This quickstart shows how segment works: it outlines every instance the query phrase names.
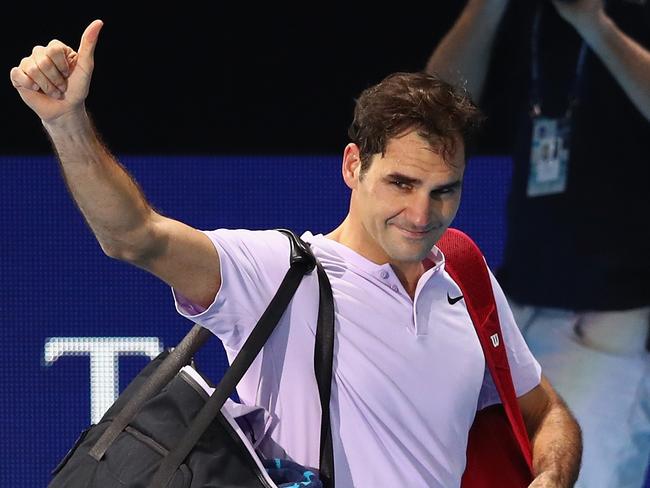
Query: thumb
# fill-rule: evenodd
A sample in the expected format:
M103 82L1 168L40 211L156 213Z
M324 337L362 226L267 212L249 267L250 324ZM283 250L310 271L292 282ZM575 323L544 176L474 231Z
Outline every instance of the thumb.
M103 21L99 20L95 20L87 27L82 35L80 45L78 51L79 63L84 64L88 63L92 64L93 62L95 48L99 37L99 33L103 26Z

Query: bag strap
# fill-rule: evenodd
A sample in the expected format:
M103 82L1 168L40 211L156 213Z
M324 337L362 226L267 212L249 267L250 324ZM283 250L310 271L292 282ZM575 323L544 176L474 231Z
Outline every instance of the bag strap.
M141 409L145 402L158 393L178 372L183 366L189 363L191 358L198 350L213 334L209 331L196 323L190 331L153 372L144 384L138 389L124 406L90 450L89 455L97 461L101 460L107 450L119 435L133 419Z
M500 325L492 287L484 257L475 243L465 234L455 229L449 228L437 244L445 256L445 269L461 289L469 313L481 344L487 364L514 433L528 466L532 468L532 457L530 444L521 412L518 405Z
M319 467L319 478L324 488L334 488L335 484L332 433L330 421L330 403L333 363L334 339L335 333L334 322L335 318L332 289L328 278L320 263L316 261L320 293L319 294L319 309L315 343L314 362L315 373L318 386L321 410L320 454Z
M314 361L322 412L321 423L321 450L320 454L321 474L324 488L334 488L333 456L329 410L333 353L334 323L333 303L331 287L324 271L305 243L290 231L280 230L290 237L292 245L292 264L279 289L222 379L214 392L196 416L181 440L162 461L149 486L157 488L167 486L174 474L220 411L223 405L259 353L278 323L299 285L303 275L310 272L316 265L320 291L319 308ZM301 266L293 265L295 255L299 250Z
M178 373L181 368L189 363L192 357L213 335L208 329L196 324L182 340L169 354L141 387L137 390L129 401L113 420L106 430L91 449L88 454L98 461L102 459L106 451L118 436L133 419L141 409L145 402L155 395ZM313 256L298 237L290 231L282 231L290 238L291 244L290 267L276 295L282 295L286 298L289 287L296 287L304 275L313 269Z

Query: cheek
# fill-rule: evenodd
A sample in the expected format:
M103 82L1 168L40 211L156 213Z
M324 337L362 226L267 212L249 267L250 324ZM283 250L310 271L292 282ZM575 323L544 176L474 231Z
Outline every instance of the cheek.
M380 220L386 220L400 213L404 206L404 202L391 188L379 187L370 188L366 196L367 200L367 207L374 216Z
M442 209L442 215L444 220L449 221L453 220L459 208L460 202L460 193L458 195L444 202Z

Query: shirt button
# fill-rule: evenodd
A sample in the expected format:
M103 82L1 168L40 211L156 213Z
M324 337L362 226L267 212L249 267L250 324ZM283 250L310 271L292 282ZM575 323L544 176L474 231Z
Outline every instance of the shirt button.
M392 286L391 284L391 289L396 292L398 291L398 289L397 285L393 284Z
M387 279L389 275L389 274L386 270L382 270L380 274L381 278L383 279Z

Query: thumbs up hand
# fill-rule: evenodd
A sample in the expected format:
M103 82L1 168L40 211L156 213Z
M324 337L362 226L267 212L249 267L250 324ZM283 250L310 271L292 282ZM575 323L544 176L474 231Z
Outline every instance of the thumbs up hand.
M94 52L103 22L95 19L84 31L77 51L57 40L50 41L47 46L35 46L31 55L22 59L19 65L11 69L10 76L12 83L25 103L45 122L51 122L64 115L84 108L84 102L88 94L92 74L94 67Z

